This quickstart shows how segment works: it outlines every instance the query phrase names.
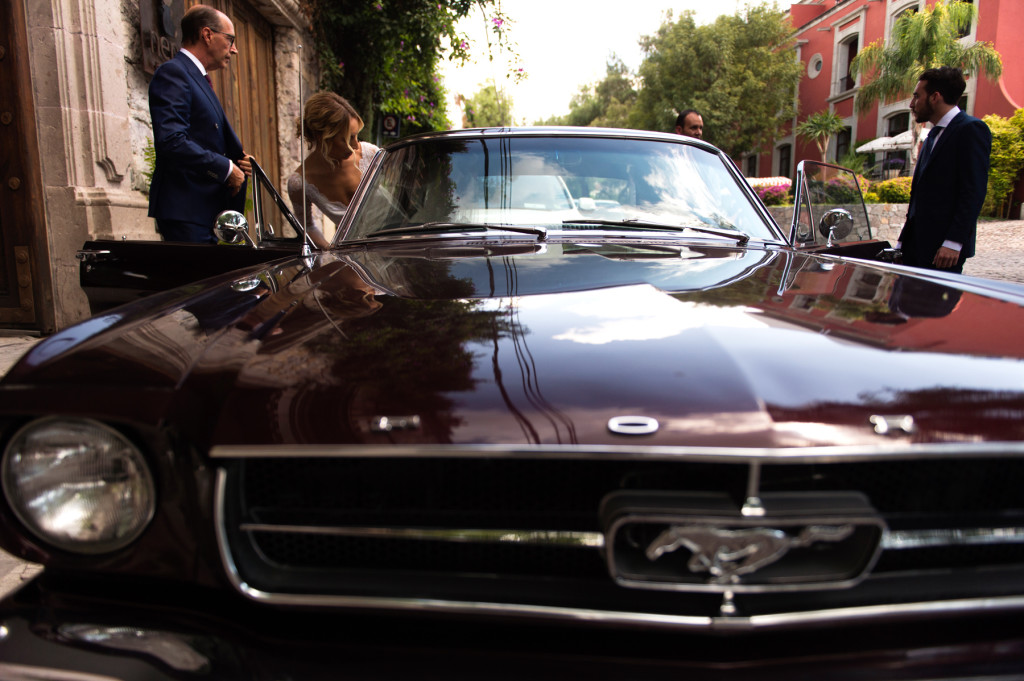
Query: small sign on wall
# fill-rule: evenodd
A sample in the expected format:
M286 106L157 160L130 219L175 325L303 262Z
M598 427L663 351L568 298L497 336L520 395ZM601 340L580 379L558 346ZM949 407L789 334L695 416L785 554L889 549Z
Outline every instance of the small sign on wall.
M401 121L399 116L395 114L389 114L385 113L381 115L382 137L390 139L397 139L400 134Z
M160 64L172 58L181 47L181 20L184 13L184 0L140 0L140 35L142 43L143 67L146 72L152 74Z

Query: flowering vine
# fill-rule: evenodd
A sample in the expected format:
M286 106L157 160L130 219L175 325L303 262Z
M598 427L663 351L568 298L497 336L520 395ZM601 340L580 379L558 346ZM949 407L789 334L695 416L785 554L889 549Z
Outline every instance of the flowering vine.
M473 12L481 13L489 23L486 48L489 57L515 55L515 47L509 37L510 20L501 10L501 0L311 0L304 0L310 21L310 29L315 37L321 72L320 88L334 91L349 99L367 122L363 137L373 135L375 116L382 111L399 115L407 122L402 133L451 127L445 108L445 94L439 68L442 56L463 64L470 58L471 42L457 27L458 21ZM522 79L526 73L517 65L509 70L508 78Z

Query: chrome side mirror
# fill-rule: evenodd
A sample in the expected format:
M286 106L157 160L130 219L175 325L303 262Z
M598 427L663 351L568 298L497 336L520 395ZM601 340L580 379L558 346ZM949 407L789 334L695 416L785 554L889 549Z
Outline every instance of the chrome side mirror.
M853 219L851 213L845 209L835 208L824 213L819 223L819 233L823 236L827 238L827 246L831 247L834 240L842 240L849 236L853 229Z
M230 244L237 244L244 241L254 248L257 246L249 234L249 225L244 215L236 211L228 210L222 212L217 216L214 228L214 232L218 239Z

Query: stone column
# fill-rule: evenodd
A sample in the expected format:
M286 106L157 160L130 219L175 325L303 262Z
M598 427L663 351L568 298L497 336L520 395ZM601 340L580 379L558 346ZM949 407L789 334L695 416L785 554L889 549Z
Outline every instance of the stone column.
M146 218L146 198L132 187L132 147L125 58L126 37L120 2L95 2L91 0L46 0L27 3L30 58L38 128L55 311L58 329L89 315L87 302L78 284L78 263L74 254L87 239L101 237L156 238L151 219Z

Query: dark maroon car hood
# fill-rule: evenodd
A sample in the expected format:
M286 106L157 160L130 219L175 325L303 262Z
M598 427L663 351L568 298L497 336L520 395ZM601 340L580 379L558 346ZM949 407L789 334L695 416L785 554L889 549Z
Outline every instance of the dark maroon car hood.
M438 242L436 247L361 249L288 262L242 279L164 295L154 314L152 298L53 337L36 348L5 383L97 392L97 416L103 417L103 399L137 402L135 418L161 419L203 448L219 444L311 443L613 444L760 447L879 444L892 440L875 432L871 417L914 417L916 441L1024 440L1024 365L1020 343L1024 311L1011 296L989 297L866 263L771 250L595 243L504 244ZM612 433L608 421L625 416L657 420L657 433L639 436Z

